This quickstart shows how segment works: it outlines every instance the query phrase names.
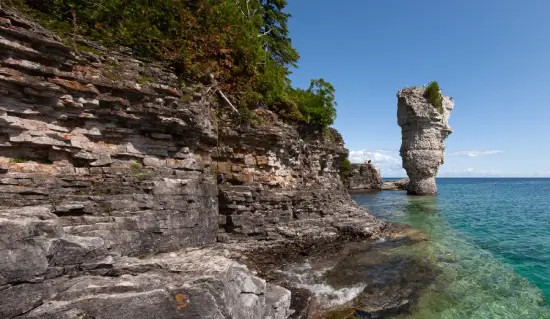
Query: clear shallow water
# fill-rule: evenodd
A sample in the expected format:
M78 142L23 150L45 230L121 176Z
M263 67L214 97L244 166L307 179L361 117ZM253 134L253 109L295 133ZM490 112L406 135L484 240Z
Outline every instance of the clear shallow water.
M408 224L415 228L423 230L430 238L429 243L409 253L423 255L431 259L443 271L435 283L423 293L418 311L412 315L416 318L550 318L550 310L546 296L550 297L550 179L438 179L439 193L438 197L411 197L402 192L381 192L353 195L354 199L361 205L368 207L376 216L387 220Z

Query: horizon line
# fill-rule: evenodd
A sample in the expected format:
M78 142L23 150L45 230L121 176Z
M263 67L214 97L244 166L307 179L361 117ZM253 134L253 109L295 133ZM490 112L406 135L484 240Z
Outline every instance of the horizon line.
M444 176L440 177L436 177L436 179L447 178L497 178L533 178L550 179L550 176ZM382 178L395 178L404 179L409 177L390 177L392 176L384 177L384 175Z

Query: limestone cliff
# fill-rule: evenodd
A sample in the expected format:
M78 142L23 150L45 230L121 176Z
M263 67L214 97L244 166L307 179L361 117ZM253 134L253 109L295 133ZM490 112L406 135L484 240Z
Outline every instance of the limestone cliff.
M217 184L212 169L211 153L217 142L212 107L201 89L180 92L178 79L170 70L83 42L78 46L90 46L78 53L38 26L0 9L0 289L0 318L286 318L290 313L290 292L283 288L270 285L254 275L245 267L229 259L223 250L189 250L185 248L215 242L218 226Z
M258 110L258 114L262 116L262 122L254 125L239 125L233 121L224 125L220 132L220 146L213 155L218 171L223 174L224 180L219 186L220 224L220 240L226 241L227 234L260 237L269 239L300 238L307 236L336 236L341 230L352 230L368 237L377 232L378 227L373 218L353 203L339 176L339 163L347 154L340 135L334 130L324 134L319 128L285 123L277 119L274 114L264 110Z
M352 202L339 177L339 162L347 153L339 134L303 125L284 123L273 113L260 109L255 112L262 120L257 124L245 123L216 98L215 89L199 86L183 89L174 72L154 63L137 60L128 53L109 51L96 44L77 38L78 52L47 31L4 8L0 8L0 289L0 318L286 318L290 316L290 291L269 284L235 261L225 247L191 248L225 241L269 239L273 242L309 238L332 238L345 234L374 238L387 226Z
M408 186L408 193L415 195L432 195L438 193L435 179L440 165L444 163L444 140L453 132L448 122L451 110L455 107L452 98L443 96L442 109L435 108L425 97L426 88L413 87L398 91L398 109L397 113L398 123L402 131L402 143L400 151L404 168L409 176L410 182Z

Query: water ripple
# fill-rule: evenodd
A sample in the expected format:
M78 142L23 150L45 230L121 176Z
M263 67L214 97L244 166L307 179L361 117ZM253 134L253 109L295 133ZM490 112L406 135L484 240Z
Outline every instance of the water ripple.
M438 183L440 194L436 197L408 197L402 192L384 192L355 195L354 200L367 207L380 218L408 224L427 233L431 240L427 248L416 253L432 257L443 271L435 283L423 295L419 308L412 317L419 318L550 318L550 310L546 296L550 296L550 195L550 179L440 179Z

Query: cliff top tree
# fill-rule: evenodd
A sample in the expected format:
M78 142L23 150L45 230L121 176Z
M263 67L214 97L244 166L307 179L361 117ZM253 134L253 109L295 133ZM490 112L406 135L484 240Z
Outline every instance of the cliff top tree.
M334 88L324 80L315 80L312 88L305 90L291 88L288 69L297 65L299 54L292 45L287 24L290 15L284 11L287 0L94 0L11 0L21 9L32 14L48 27L70 39L76 34L97 40L106 46L119 45L129 47L138 55L159 60L175 68L182 80L209 82L211 74L235 105L242 108L268 107L291 119L324 126L332 124L335 117Z

